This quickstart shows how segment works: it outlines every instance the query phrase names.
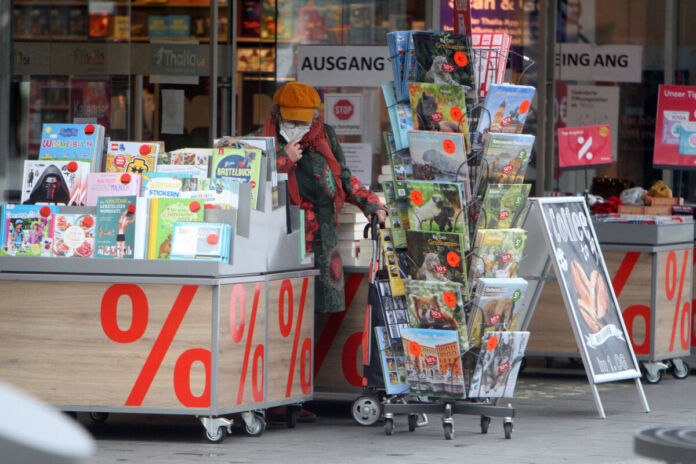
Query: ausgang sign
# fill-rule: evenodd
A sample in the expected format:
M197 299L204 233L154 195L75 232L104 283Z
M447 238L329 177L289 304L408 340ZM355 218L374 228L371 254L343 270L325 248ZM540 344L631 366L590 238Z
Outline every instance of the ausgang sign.
M556 46L556 77L561 80L617 82L641 82L642 72L642 57L643 47L639 45L613 45L599 46L588 44L575 44L561 43Z
M388 48L384 46L342 46L300 45L298 49L298 80L309 85L320 87L379 87L382 83L393 79L388 57Z

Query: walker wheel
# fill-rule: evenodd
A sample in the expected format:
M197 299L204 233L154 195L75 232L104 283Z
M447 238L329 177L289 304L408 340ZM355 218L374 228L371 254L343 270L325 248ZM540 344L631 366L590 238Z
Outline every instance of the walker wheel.
M511 422L504 422L503 427L504 425L504 431L505 439L510 439L512 434L513 427L513 423Z
M443 427L444 435L446 440L452 440L454 436L454 432L453 425L452 423L443 423Z
M353 402L351 410L353 418L359 425L366 426L374 425L380 418L382 411L382 406L378 398L371 396L360 396Z
M408 417L408 428L409 432L413 432L417 428L418 418L417 414L410 413Z
M487 416L481 416L480 425L482 434L487 434L491 420L491 418Z
M385 419L384 425L385 433L388 437L389 436L393 435L394 429L394 423L393 419Z

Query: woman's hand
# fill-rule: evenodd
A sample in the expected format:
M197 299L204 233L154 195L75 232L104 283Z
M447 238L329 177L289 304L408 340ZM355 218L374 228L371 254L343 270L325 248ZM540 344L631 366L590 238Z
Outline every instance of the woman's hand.
M302 157L302 149L298 142L294 141L290 141L285 147L285 151L288 156L293 163L297 163Z
M378 223L380 224L384 224L386 220L387 214L387 212L383 209L377 209L374 214L377 216ZM371 223L372 219L372 214L368 215L368 219Z

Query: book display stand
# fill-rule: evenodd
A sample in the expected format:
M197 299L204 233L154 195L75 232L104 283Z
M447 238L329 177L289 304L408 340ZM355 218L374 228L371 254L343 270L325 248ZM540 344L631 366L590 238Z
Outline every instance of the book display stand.
M0 257L0 288L6 301L15 302L0 313L0 365L4 379L64 411L89 413L96 420L103 420L109 412L192 415L200 418L207 438L214 443L223 439L238 420L250 435L260 435L265 429L264 409L280 405L296 405L313 397L313 310L314 282L311 256L301 262L299 251L304 245L299 208L287 206L281 182L280 207L273 208L271 182L259 182L259 207L209 211L206 220L233 224L230 263L160 260ZM250 191L248 183L240 191L240 205L249 205ZM293 420L299 415L299 407L288 407Z

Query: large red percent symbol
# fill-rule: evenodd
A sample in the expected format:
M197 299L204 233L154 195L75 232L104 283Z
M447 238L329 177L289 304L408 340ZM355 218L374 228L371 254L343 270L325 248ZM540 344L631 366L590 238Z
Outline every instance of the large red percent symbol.
M140 339L147 329L149 312L147 297L142 289L134 284L114 284L107 289L102 298L101 305L101 323L105 335L117 343L131 343ZM154 343L125 403L126 406L140 406L143 401L196 293L198 286L183 285ZM178 357L175 364L173 380L175 393L180 402L187 407L210 407L211 350L194 348L185 351ZM190 390L190 375L192 364L197 361L204 364L206 376L205 388L201 396L195 396ZM126 295L131 301L131 326L126 330L122 330L118 325L117 315L119 298Z
M675 311L672 328L670 342L669 351L673 352L675 337L677 330L677 325L679 322L679 331L680 335L681 349L686 351L689 347L690 317L689 319L690 302L687 301L682 303L682 294L686 272L686 268L689 263L689 250L684 250L681 273L677 274L678 259L675 251L670 251L667 259L665 273L665 290L668 301L675 302ZM674 299L676 294L676 303Z
M233 288L230 300L230 331L234 343L239 343L243 341L246 317L246 301L244 284L236 284ZM262 283L257 281L254 296L247 335L244 354L237 399L237 405L242 404L247 374L253 339ZM264 365L264 344L257 344L254 350L252 365L252 390L254 401L259 402L263 401L264 387L263 375Z
M278 308L279 326L280 332L283 338L287 338L291 335L293 322L294 306L293 288L291 280L285 279L280 286ZM286 397L290 397L292 392L292 388L301 333L308 283L308 278L304 278L303 280L300 300L296 322L286 389ZM300 376L302 392L306 395L311 393L312 385L312 373L311 369L312 345L310 337L306 337L303 341L300 351ZM285 301L287 298L287 312L285 309Z

